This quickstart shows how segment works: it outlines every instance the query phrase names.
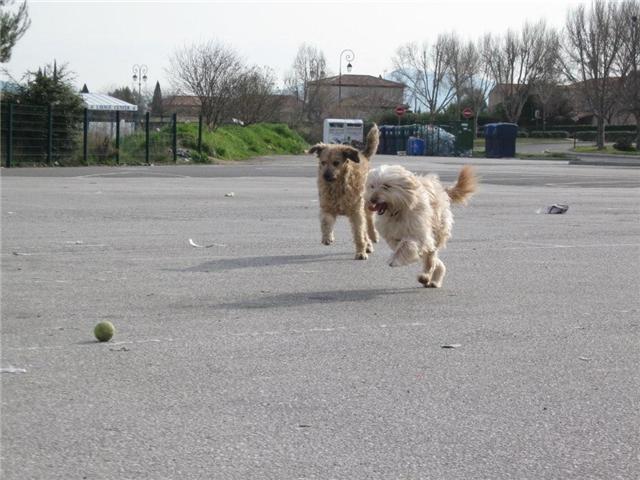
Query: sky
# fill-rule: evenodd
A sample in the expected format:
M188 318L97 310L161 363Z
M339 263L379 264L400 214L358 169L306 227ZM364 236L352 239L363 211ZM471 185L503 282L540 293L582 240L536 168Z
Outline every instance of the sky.
M330 73L338 74L342 50L353 50L353 74L387 75L391 70L394 51L406 42L431 42L441 33L455 32L467 39L476 39L489 32L499 34L509 29L519 29L524 22L545 19L550 25L561 28L569 8L590 0L462 0L407 2L388 0L384 2L237 1L233 2L210 1L190 2L164 1L47 1L27 0L32 25L13 50L11 61L3 66L12 77L20 79L25 72L53 62L66 63L75 76L74 84L79 88L86 83L91 92L104 93L122 86L139 87L132 80L133 66L143 64L148 68L147 88L151 91L158 80L164 93L171 90L167 72L170 57L177 48L211 40L221 42L236 50L247 63L273 68L280 86L294 59L299 46L304 42L314 45L324 52ZM343 55L343 74L347 72Z

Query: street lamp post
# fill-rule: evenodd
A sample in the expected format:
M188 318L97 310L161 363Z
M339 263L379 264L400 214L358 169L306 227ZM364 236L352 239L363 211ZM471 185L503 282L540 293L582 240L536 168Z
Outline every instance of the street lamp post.
M148 67L144 64L140 65L136 64L133 67L133 74L132 78L135 86L136 81L138 84L138 103L142 106L141 89L141 85L144 80L146 84L147 78Z
M632 81L633 89L636 95L637 100L638 88L638 82L640 81L638 77L638 63L637 59L638 31L638 16L634 15L631 18L633 32L632 35L632 39L631 43L632 47L632 53L631 51L632 61L633 77ZM640 149L640 129L636 126L636 149ZM633 106L637 108L637 104Z
M349 49L345 49L340 53L339 76L339 90L338 101L339 107L341 104L341 83L343 55L345 55L345 59L348 63L347 64L347 72L350 73L352 68L352 66L350 62L354 60L355 56L353 51Z

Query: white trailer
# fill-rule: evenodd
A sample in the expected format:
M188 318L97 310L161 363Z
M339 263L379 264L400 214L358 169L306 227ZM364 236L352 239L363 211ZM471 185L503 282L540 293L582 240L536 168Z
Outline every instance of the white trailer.
M364 127L363 120L359 119L325 119L323 127L323 143L344 144L351 144L353 141L362 143L364 138L363 133Z

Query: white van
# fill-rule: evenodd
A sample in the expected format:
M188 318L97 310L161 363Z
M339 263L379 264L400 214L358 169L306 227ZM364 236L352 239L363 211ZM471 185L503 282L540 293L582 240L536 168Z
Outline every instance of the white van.
M363 120L359 119L325 119L323 127L323 143L344 144L352 144L353 141L363 143L363 128L364 130Z

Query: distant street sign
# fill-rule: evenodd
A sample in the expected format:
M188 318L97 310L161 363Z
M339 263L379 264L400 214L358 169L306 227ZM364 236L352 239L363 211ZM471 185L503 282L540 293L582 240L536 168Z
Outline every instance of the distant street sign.
M402 106L397 106L394 111L396 115L400 117L404 115L406 112L406 108Z
M467 119L472 118L474 115L474 113L472 109L468 107L462 111L462 115Z

